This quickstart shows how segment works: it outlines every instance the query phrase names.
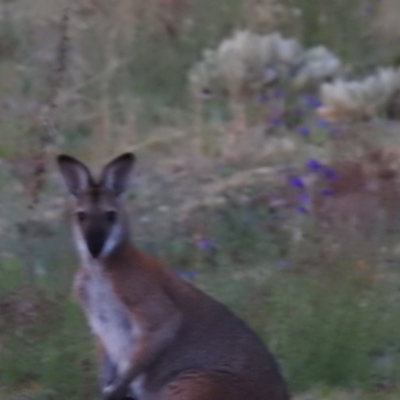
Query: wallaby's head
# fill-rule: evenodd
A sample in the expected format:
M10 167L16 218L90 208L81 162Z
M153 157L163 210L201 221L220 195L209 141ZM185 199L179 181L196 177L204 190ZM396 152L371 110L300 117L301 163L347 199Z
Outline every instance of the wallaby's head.
M121 198L128 186L135 159L134 153L125 153L114 159L103 167L98 179L94 178L89 169L80 161L67 155L58 155L57 162L67 188L71 195L71 216L74 236L80 252L86 253L96 259L105 257L111 253L127 238L128 224L121 205Z

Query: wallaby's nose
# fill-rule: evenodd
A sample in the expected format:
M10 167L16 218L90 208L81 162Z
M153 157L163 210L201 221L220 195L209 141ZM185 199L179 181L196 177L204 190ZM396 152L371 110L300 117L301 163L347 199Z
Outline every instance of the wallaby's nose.
M101 253L102 249L103 249L106 237L105 233L96 229L91 230L93 231L89 231L86 237L87 246L89 251L93 257L94 258L98 258L98 257Z

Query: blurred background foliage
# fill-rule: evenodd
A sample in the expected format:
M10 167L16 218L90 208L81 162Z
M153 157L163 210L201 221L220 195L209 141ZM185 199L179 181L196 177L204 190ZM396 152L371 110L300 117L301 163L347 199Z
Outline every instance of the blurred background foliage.
M147 0L73 0L1 0L0 5L0 272L0 398L6 400L97 399L93 345L84 318L71 296L71 284L77 264L63 216L64 196L53 162L55 154L66 151L97 167L122 151L135 150L139 160L129 203L135 242L140 247L165 260L180 275L231 307L255 329L277 356L296 400L398 399L400 391L400 372L399 121L398 76L400 3L396 0ZM234 41L235 32L250 32L261 37L279 32L282 39L270 64L261 66L261 80L247 80L248 45ZM306 66L306 50L321 45L341 64L334 76L319 75L309 86L292 85L294 76ZM192 86L191 76L206 55L219 49L235 49L217 71L228 71L228 84L224 88ZM325 51L312 70L316 74L325 69ZM379 104L372 102L379 93Z

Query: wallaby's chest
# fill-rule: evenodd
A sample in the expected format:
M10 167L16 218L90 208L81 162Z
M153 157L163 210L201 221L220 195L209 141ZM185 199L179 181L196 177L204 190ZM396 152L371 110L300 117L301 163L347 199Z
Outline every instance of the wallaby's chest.
M115 364L120 368L124 363L129 355L132 351L133 343L133 325L128 310L115 293L111 283L103 273L100 268L91 268L82 273L78 274L76 281L76 288L79 300L83 307L90 326L92 330L101 340L108 354Z

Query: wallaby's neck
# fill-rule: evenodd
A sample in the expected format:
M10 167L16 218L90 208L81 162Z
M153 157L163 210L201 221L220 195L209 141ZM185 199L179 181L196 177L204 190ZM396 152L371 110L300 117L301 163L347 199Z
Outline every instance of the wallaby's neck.
M133 259L134 262L135 255L138 251L128 236L119 243L111 253L99 260L104 264L105 268L110 265L119 265L123 266Z

